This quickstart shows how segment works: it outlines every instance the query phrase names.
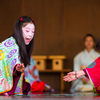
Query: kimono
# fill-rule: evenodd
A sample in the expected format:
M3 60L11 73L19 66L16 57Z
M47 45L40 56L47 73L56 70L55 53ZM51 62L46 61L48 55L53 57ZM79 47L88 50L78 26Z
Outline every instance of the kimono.
M31 56L30 66L27 66L25 69L25 80L31 84L35 81L40 81L39 77L39 73L35 63L35 61Z
M100 54L93 49L88 53L87 50L82 51L78 54L75 56L74 61L74 71L78 71L83 70L79 67L82 65L86 66L86 67L90 64L96 59L98 58ZM70 90L71 92L80 91L93 91L93 89L90 81L86 83L83 82L79 79L81 78L78 79L74 81ZM83 77L85 78L84 75Z
M12 93L17 94L23 94L23 83L25 83L24 78L24 73L18 72L17 73L16 68L17 64L21 64L19 53L19 48L14 38L13 37L9 37L11 38L8 38L1 43L0 44L0 94L4 93L8 92L7 93L12 95Z
M100 57L98 57L95 61L91 63L88 67L83 70L84 71L86 75L85 76L90 79L91 85L92 83L94 93L98 95L100 95Z
M39 73L37 68L36 65L35 61L31 56L30 66L27 66L25 69L25 80L31 84L31 91L34 92L38 92L49 91L53 91L53 89L51 89L51 87L43 81L41 81L39 77Z

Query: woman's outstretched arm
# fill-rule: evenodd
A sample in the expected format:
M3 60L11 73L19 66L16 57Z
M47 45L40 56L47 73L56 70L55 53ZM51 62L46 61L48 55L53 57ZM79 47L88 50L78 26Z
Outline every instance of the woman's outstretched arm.
M75 80L80 77L85 75L85 73L82 69L81 71L76 71L78 72L73 71L75 72L70 72L65 76L63 78L64 81L68 81L69 82Z

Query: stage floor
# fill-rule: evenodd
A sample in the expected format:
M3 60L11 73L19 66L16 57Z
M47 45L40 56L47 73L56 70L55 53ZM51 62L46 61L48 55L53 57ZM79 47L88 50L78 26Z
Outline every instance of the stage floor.
M22 95L24 96L0 96L0 100L96 100L100 99L100 96L97 96L92 93L83 93L69 94L55 94L48 93L44 94L30 94L27 96Z

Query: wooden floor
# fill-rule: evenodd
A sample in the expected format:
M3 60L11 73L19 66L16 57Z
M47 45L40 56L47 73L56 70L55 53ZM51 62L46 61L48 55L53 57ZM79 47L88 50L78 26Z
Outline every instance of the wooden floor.
M48 93L44 94L30 94L27 96L8 96L10 97L4 96L0 96L0 100L99 100L100 98L100 96L97 96L92 93L83 93L69 94L53 94Z

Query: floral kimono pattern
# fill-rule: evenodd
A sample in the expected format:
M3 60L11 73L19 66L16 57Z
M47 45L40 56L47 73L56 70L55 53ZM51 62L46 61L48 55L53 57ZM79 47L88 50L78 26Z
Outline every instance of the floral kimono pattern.
M15 39L12 37L11 37L7 39L1 43L0 44L0 93L2 93L7 92L11 90L13 86L13 70L16 64L21 64L19 57L19 48L17 44L16 43ZM16 91L15 89L15 94L18 93L18 94L22 93L22 89L23 79L24 73L22 73L18 83L17 86Z

